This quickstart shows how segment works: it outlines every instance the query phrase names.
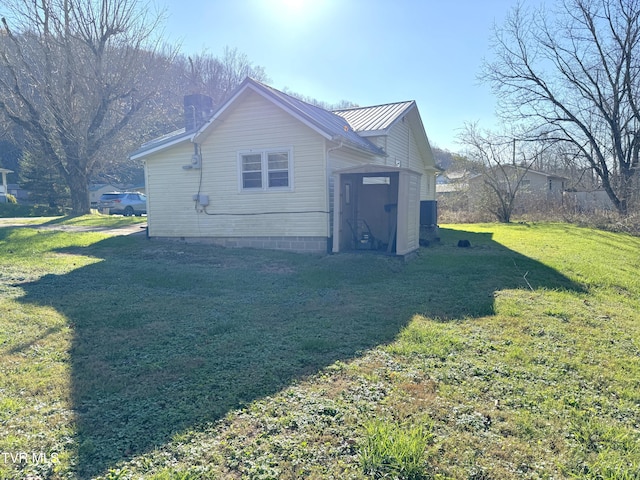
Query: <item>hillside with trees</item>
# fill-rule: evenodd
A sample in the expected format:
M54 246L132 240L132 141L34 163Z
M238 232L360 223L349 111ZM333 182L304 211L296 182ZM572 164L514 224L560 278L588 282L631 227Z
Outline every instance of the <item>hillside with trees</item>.
M197 91L209 95L219 103L247 75L260 79L266 79L264 69L253 65L245 55L232 48L226 48L220 57L205 53L191 58L179 55L175 48L163 44L159 32L163 14L146 9L146 4L137 0L93 0L86 2L70 2L9 0L0 7L0 121L1 161L3 166L19 172L21 180L39 196L49 198L51 203L63 203L67 197L74 214L89 212L89 184L97 179L125 183L141 177L141 165L131 164L127 155L143 142L182 125L182 100L184 94Z

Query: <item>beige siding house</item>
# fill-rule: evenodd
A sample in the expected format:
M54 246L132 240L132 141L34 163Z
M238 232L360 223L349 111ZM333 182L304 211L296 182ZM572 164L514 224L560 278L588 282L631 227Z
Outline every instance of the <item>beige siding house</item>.
M250 247L312 252L325 252L367 248L403 255L418 247L420 202L435 202L435 162L415 102L331 112L309 104L248 78L235 91L226 102L209 112L200 95L185 98L186 128L143 145L131 158L144 160L148 202L148 232L150 237L169 237L210 242L231 247ZM347 212L343 212L345 204L344 191L334 188L344 180L341 172L348 173L348 182L358 182L357 188L350 187ZM377 242L361 242L359 237L373 234L358 230L358 224L375 223ZM385 221L367 222L367 218L380 217L386 205ZM398 188L402 182L409 182L406 187ZM344 239L336 243L334 235ZM349 222L342 217L348 213Z

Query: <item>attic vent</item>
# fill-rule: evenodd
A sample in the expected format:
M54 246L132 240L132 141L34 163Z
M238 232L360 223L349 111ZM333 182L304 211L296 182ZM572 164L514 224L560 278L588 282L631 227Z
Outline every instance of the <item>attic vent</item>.
M184 114L185 130L188 132L195 130L204 124L211 115L213 111L213 102L212 98L202 94L192 94L184 96Z

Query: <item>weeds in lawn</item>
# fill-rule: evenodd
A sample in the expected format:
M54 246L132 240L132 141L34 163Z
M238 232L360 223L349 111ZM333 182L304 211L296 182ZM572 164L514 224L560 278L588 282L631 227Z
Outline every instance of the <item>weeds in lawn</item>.
M365 425L365 435L359 450L359 457L364 473L374 478L395 478L399 480L420 480L428 478L426 460L426 451L431 437L430 428L423 425L405 425L374 418Z

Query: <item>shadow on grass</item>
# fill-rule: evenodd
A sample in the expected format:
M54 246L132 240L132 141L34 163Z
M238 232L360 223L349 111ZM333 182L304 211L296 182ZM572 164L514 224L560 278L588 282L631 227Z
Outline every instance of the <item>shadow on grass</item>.
M443 231L443 244L422 250L417 258L407 263L385 256L358 254L318 257L251 250L230 250L194 245L148 241L139 236L110 238L87 248L64 250L103 259L62 276L48 275L26 286L25 302L52 306L65 315L74 331L72 350L72 399L77 421L77 475L83 479L104 473L118 462L157 448L185 430L197 429L220 419L229 411L275 392L339 360L348 360L373 347L393 341L416 313L447 320L491 314L495 290L513 288L541 288L580 289L555 271L494 243L489 234ZM455 248L458 237L471 240L472 249Z

